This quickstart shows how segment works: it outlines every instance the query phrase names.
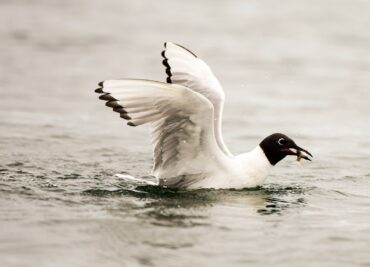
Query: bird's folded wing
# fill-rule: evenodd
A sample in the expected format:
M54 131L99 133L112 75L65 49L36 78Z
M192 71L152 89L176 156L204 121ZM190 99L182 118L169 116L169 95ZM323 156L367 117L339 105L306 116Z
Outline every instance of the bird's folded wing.
M101 94L99 98L106 101L106 106L111 107L124 119L128 120L128 125L135 126L150 123L152 127L152 142L154 150L154 173L163 184L171 184L171 180L178 181L182 177L181 183L193 182L202 177L207 171L211 171L213 166L221 166L225 155L218 147L215 139L213 126L214 111L213 106L207 98L183 86L145 80L124 80L109 80L102 82L96 92ZM186 181L187 177L193 181Z
M227 155L231 155L231 154L223 141L221 128L223 107L224 103L224 92L219 82L212 72L208 65L189 50L177 44L166 42L165 44L165 48L162 53L164 59L162 64L166 67L167 79L167 83L178 84L182 85L204 96L213 104L215 113L215 128L214 126L216 140L219 146Z

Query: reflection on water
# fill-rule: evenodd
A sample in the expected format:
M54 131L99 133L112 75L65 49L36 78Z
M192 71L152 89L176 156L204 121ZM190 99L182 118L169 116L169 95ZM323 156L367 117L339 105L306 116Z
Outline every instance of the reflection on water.
M110 190L104 189L89 189L84 191L83 194L103 198L118 196L134 197L139 200L143 200L145 204L135 210L135 216L147 222L168 227L189 227L207 225L207 210L211 209L215 205L222 205L241 206L246 209L251 209L260 215L268 215L277 214L281 215L287 210L304 206L305 202L304 195L313 188L303 188L299 186L289 186L269 185L250 189L236 190L221 190L203 189L190 191L174 189L159 186L149 185L144 185L136 186L130 182L129 184L119 183L119 189ZM119 210L114 210L113 213L120 214Z

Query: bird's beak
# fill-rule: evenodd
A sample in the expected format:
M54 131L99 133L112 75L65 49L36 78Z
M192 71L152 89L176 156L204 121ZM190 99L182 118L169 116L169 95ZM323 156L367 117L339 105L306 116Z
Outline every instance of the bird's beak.
M304 159L309 161L313 161L312 160L311 158L313 157L311 153L304 149L296 145L292 146L294 147L291 147L283 149L283 151L287 153L287 155L293 155L297 156L297 159L298 161L303 158Z

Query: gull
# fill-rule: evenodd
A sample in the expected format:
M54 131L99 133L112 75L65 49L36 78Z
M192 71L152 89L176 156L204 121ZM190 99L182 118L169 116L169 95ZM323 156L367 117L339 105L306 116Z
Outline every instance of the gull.
M239 189L259 186L263 183L274 165L289 155L296 155L298 160L302 159L310 160L311 154L306 150L300 147L289 137L280 133L275 133L263 139L252 151L234 156L224 143L222 135L222 120L224 101L224 90L208 65L191 51L180 45L167 41L162 52L163 64L166 68L167 80L163 82L141 79L129 79L107 80L101 82L95 92L100 94L99 99L106 101L106 106L110 107L124 119L128 121L128 126L150 125L154 158L153 173L157 180L158 185L172 188L195 189L207 188L220 189Z

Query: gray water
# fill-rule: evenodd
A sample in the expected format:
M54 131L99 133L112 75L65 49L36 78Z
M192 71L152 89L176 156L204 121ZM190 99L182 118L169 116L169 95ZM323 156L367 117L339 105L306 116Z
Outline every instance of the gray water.
M35 266L300 266L370 266L370 90L370 2L363 0L298 0L204 1L64 0L1 0L0 6L0 267ZM224 140L235 154L250 150L264 137L274 132L286 133L314 154L314 162L298 165L291 157L277 166L261 188L238 190L220 190L178 191L129 183L113 176L117 172L150 179L151 153L148 129L144 127L130 128L114 113L106 108L93 92L99 80L126 77L166 80L160 54L164 41L174 41L190 48L210 65L224 87L226 94L224 125Z

